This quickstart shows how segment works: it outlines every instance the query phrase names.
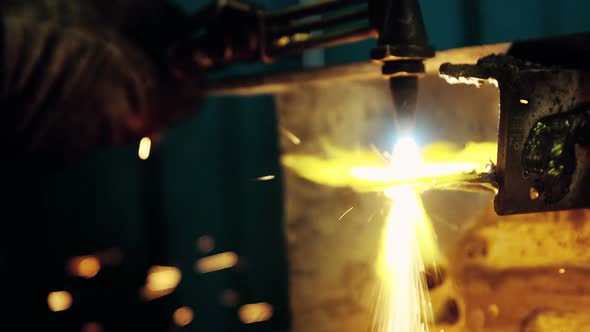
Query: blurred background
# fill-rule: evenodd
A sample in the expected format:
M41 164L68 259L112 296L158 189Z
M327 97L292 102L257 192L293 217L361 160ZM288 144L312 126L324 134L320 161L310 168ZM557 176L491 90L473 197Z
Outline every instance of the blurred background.
M290 329L292 317L285 219L283 171L280 166L280 130L273 96L208 98L202 111L183 123L165 132L161 143L153 146L147 160L138 159L137 145L124 146L98 152L71 171L41 176L37 184L42 190L43 204L40 208L53 249L58 253L50 292L56 292L58 308L70 295L73 300L67 310L49 313L53 319L72 321L71 326L88 331L121 319L128 321L131 331L138 322L149 318L148 330L161 326L173 330L214 332L237 331L286 331ZM590 2L583 0L421 0L421 6L431 44L438 50L481 44L536 38L590 30ZM304 68L366 61L375 41L371 40L281 59L270 65L233 66L222 74L228 76L298 70ZM297 4L296 0L251 0L269 10ZM199 0L176 0L187 12L192 12L209 2ZM149 289L149 274L156 285ZM99 271L96 266L95 257L100 258ZM202 259L215 256L214 261Z

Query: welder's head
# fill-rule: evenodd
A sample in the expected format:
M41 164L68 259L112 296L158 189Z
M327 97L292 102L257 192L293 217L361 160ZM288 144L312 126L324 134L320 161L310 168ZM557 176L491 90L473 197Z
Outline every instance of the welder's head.
M165 63L165 54L168 44L182 28L186 16L167 1L149 1L127 0L111 1L87 0L74 1L62 0L8 0L1 3L0 7L5 27L5 65L21 84L7 84L0 93L10 100L10 109L24 118L13 125L8 123L7 128L20 128L18 132L11 133L15 153L47 156L51 159L77 159L80 155L100 146L136 142L143 136L156 136L165 128L194 113L201 99L198 79L179 80ZM47 68L43 71L31 70L35 68Z

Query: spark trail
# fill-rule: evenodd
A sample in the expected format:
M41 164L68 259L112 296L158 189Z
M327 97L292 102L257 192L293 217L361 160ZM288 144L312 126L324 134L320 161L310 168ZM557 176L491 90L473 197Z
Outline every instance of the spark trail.
M379 286L373 327L376 332L427 332L432 327L433 319L432 309L424 273L426 265L435 266L437 258L436 240L429 220L426 214L419 194L415 188L408 184L400 184L391 187L384 192L393 201L386 221L377 265L379 274ZM412 139L400 139L396 145L392 157L389 173L396 176L400 182L415 178L423 167L422 157L418 148ZM362 176L363 172L357 172Z

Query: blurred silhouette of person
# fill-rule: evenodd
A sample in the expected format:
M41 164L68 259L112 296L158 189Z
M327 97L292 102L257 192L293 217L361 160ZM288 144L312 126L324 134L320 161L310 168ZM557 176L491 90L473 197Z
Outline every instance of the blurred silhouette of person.
M80 320L49 312L47 300L48 291L55 287L56 275L63 274L64 266L55 256L51 241L44 236L46 226L39 204L37 174L69 167L93 150L118 144L137 143L143 137L157 137L162 130L193 113L199 104L198 82L177 79L167 65L166 49L171 39L184 30L187 18L180 9L163 0L0 0L0 135L3 148L0 155L1 183L4 190L0 226L0 296L6 309L0 310L0 331L15 331L43 330L48 331L81 331ZM129 308L129 312L114 313L107 303L96 316L107 321L103 331L159 330L169 322L163 323L143 309ZM128 292L137 295L137 288Z
M4 114L0 132L8 149L4 151L3 158L40 158L54 161L74 159L97 147L123 143L156 133L193 110L196 93L195 87L174 78L166 62L166 48L174 36L182 33L186 19L182 11L165 1L118 0L114 1L94 0L69 1L65 0L5 0L0 3L2 14L2 63L0 79L0 95L1 109Z

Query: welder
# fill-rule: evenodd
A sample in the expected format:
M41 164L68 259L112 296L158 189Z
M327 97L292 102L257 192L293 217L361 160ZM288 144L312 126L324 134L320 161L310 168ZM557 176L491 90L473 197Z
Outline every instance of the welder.
M60 256L64 246L85 246L74 239L69 243L56 243L49 236L49 230L63 226L49 224L42 211L47 199L43 197L43 175L63 172L64 168L75 169L78 162L95 150L113 145L138 142L142 136L157 138L161 130L192 113L199 101L198 82L179 80L165 64L165 49L171 37L181 32L186 18L179 9L164 1L123 0L115 1L89 0L16 0L0 2L0 108L2 116L0 123L0 135L3 148L0 155L0 174L4 198L0 204L3 215L0 233L0 282L4 307L0 312L0 330L23 330L80 331L82 316L73 317L52 313L48 307L48 293L60 285L64 274L64 262ZM136 289L128 289L121 297L120 307L128 303L126 312L111 308L100 309L105 320L111 320L109 331L164 330L171 317L163 312L155 313L125 301L138 297ZM119 285L111 284L108 289L114 291ZM88 309L81 307L75 312L82 313Z
M41 158L51 160L72 159L100 146L134 141L144 136L154 135L167 125L189 113L198 97L198 89L174 77L165 62L165 48L172 36L180 34L186 19L180 10L162 1L55 1L32 0L28 1L3 1L1 5L4 31L0 36L3 40L2 63L0 79L0 100L4 114L0 132L4 144L3 159L26 158Z

